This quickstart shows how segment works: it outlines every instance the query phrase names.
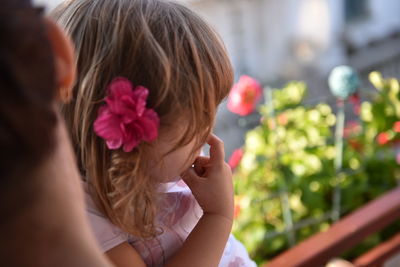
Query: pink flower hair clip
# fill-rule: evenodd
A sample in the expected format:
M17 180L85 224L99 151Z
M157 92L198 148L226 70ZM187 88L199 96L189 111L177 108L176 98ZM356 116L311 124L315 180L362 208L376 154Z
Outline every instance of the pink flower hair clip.
M132 83L127 79L123 77L116 77L110 84L107 89L107 95L105 99L105 104L99 108L98 116L94 123L94 130L97 135L105 140L108 148L112 150L118 149L122 146L124 152L130 152L142 141L150 142L155 140L158 136L159 122L158 114L152 109L146 108L146 100L149 93L148 89L142 86L133 87Z

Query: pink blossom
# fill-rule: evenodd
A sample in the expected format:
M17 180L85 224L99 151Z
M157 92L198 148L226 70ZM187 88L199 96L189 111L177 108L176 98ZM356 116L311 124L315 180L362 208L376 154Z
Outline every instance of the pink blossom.
M282 113L277 116L277 121L280 125L284 126L287 125L287 124L289 120L288 121L288 116L284 113Z
M354 93L354 94L350 96L349 101L354 105L353 110L354 114L359 115L360 115L361 107L361 99L358 93Z
M232 88L228 98L228 109L232 112L240 115L245 116L249 114L254 111L256 105L260 98L262 94L262 89L260 84L254 79L248 76L243 75L239 80Z
M228 163L231 168L231 169L235 169L239 164L243 156L243 150L240 148L235 150L234 151L231 156L228 162Z
M106 140L107 147L114 150L119 149L122 145L124 152L130 152L142 141L150 142L156 139L158 135L159 122L159 118L156 112L152 109L146 108L146 101L148 94L148 89L141 86L133 87L130 81L122 77L118 77L112 81L107 90L107 96L105 99L106 104L100 107L98 116L94 123L94 131L100 137Z
M234 218L236 218L240 215L241 211L241 205L237 203L234 205Z
M349 138L349 137L357 135L361 133L362 129L362 128L359 122L354 120L347 122L343 132L344 138Z
M384 145L388 143L389 141L389 135L385 132L381 132L383 133L378 134L377 139L378 144L380 145Z
M393 130L397 133L400 133L400 121L396 121L398 122L395 122L393 126Z

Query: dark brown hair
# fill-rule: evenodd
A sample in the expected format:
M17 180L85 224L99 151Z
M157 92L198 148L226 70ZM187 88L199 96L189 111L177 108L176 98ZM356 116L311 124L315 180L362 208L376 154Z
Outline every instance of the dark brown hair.
M232 84L233 76L231 64L221 40L211 27L192 11L180 4L172 1L152 0L73 0L61 5L52 14L60 24L72 38L76 48L78 77L73 90L73 100L64 106L65 117L77 153L82 174L90 183L93 197L104 214L115 224L124 230L137 236L150 236L157 233L154 221L156 210L156 184L161 182L150 177L146 166L152 157L151 144L142 143L129 154L120 150L112 151L105 146L105 142L94 133L93 124L106 93L106 87L116 76L123 76L132 81L134 85L142 85L149 89L148 107L156 110L160 117L161 131L182 122L182 134L176 140L174 150L194 140L198 141L196 150L202 145L212 129L217 106L228 93Z
M17 183L29 183L30 174L33 168L41 163L47 155L49 155L54 145L54 128L57 122L53 103L55 92L55 79L53 57L51 52L51 46L46 33L45 25L40 10L32 7L30 1L18 0L7 1L1 0L0 21L0 130L0 186L2 190L7 191L8 186L13 186Z

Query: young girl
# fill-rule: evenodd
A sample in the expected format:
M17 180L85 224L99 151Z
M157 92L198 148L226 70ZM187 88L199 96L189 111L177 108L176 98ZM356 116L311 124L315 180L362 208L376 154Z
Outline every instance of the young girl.
M227 94L231 86L233 77L231 65L223 45L215 32L200 18L187 8L175 2L158 0L71 0L58 7L53 15L71 36L76 46L78 78L71 94L72 100L63 108L77 154L87 194L87 208L89 219L100 246L116 266L162 266L254 266L243 246L230 235L233 218L233 193L231 172L224 160L223 143L211 133L218 105ZM210 157L199 156L200 149L206 141L210 146Z

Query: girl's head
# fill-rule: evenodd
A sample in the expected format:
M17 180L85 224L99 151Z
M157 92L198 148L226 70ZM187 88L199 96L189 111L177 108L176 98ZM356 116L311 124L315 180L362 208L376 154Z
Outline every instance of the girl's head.
M92 186L93 194L99 206L111 221L132 234L145 236L155 234L154 224L156 185L179 174L170 172L166 177L160 177L164 170L172 169L166 164L181 162L175 166L180 172L190 165L213 127L217 106L228 93L233 79L232 69L224 47L218 36L202 19L187 8L175 2L158 0L71 0L60 6L52 14L73 39L77 53L77 63L78 77L72 92L72 100L63 108L79 160L82 173ZM150 143L142 142L133 151L111 150L106 147L104 140L98 137L93 130L93 125L106 94L106 89L112 80L119 76L127 78L135 85L140 85L149 89L147 107L155 110L160 118L159 139Z

